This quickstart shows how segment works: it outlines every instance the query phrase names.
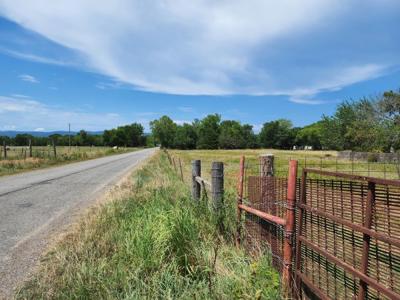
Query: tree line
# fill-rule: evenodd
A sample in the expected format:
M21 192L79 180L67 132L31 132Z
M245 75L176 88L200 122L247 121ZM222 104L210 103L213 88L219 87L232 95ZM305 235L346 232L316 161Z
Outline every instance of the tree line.
M181 125L177 124L168 116L164 116L150 123L152 135L149 141L167 148L188 149L228 149L261 148L291 149L295 146L298 150L307 146L317 150L323 149L383 152L394 151L400 149L400 92L388 91L375 98L365 98L343 102L337 106L335 113L331 116L323 116L319 121L304 127L294 127L291 121L286 119L280 119L264 123L260 132L255 135L252 125L244 124L234 120L222 120L219 114L211 114L200 120L196 120L190 124L186 123Z
M400 91L388 91L377 97L341 102L332 116L323 116L319 121L304 127L295 127L290 120L280 119L264 123L259 133L255 133L252 125L244 124L234 120L223 120L219 114L211 114L201 119L196 119L191 123L177 124L167 115L150 122L151 134L145 134L143 126L139 122L104 131L103 134L94 135L82 130L73 136L56 134L46 137L37 137L27 134L19 134L14 137L0 137L0 144L5 140L7 145L26 146L31 139L33 145L40 146L50 145L54 140L57 145L66 146L70 144L74 146L119 146L130 147L153 146L159 145L166 148L187 149L229 149L262 148L291 149L295 146L298 150L307 146L316 149L348 150L376 152L386 152L400 149Z
M101 134L91 134L84 130L80 130L77 134L69 135L53 134L47 137L38 137L28 134L18 134L14 137L0 136L0 141L1 145L5 140L7 145L16 146L27 146L31 140L33 146L43 146L50 145L54 142L59 146L109 146L132 147L140 147L146 145L146 136L144 133L144 129L142 125L138 123L134 123L132 124L118 127L110 130L106 130Z

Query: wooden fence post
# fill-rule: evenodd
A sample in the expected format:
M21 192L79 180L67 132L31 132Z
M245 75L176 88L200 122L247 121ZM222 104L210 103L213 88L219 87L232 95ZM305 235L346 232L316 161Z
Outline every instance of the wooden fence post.
M260 155L260 176L264 177L265 176L269 177L270 176L274 176L275 171L274 162L274 156L275 155L271 154Z
M176 158L172 157L173 164L175 172L177 172L177 168L176 164L175 159Z
M223 203L224 189L224 167L222 162L212 162L211 175L211 190L213 205L214 209L218 211L221 209Z
M293 293L293 280L291 280L295 277L291 278L293 274L292 265L292 259L293 249L294 245L293 236L295 229L295 212L296 192L297 176L298 162L295 160L291 160L289 163L289 170L288 179L287 194L286 215L285 234L283 254L283 261L284 265L283 272L283 278L284 290L288 297L292 291Z
M182 167L182 163L180 158L178 158L179 160L179 164L180 172L181 180L184 181L183 172Z
M57 158L56 145L54 138L52 142L53 142L53 148L54 158Z
M7 149L6 142L4 139L3 143L4 155L4 159L7 159Z
M199 160L193 160L192 163L192 196L194 200L199 200L200 198L201 188L200 184L196 181L196 177L200 177L201 175L201 161Z
M238 191L237 200L237 229L236 246L238 247L240 246L241 238L241 218L242 218L241 214L241 210L239 207L243 202L243 190L244 182L245 162L245 156L242 155L240 161L240 167L238 181L237 193Z
M31 154L33 154L32 151L32 141L33 140L29 139L29 156L31 159L33 155Z

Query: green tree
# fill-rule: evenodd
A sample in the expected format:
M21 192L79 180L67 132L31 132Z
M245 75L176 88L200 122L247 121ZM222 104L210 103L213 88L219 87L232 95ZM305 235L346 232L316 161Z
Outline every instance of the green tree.
M314 150L315 149L318 150L322 148L321 141L322 133L321 122L317 122L310 125L306 126L302 128L297 132L295 140L295 144L299 146L312 146Z
M218 138L219 140L220 128L221 116L217 114L213 114L207 116L200 121L196 125L198 133L198 138L197 149L218 149L219 143Z
M261 131L259 135L260 142L263 147L267 148L288 149L292 147L294 143L295 136L293 130L291 121L286 119L280 119L275 121L265 123L263 126Z
M241 125L238 121L227 120L221 122L220 127L219 143L219 147L223 149L238 149L246 147L246 143L243 129Z
M160 119L150 122L150 126L152 131L152 133L156 141L158 141L161 145L161 147L166 148L172 147L174 145L174 141L176 130L176 125L173 121L172 119L167 116L162 116Z
M177 126L174 141L174 147L180 149L194 149L196 148L197 140L197 134L195 129L193 125L185 123L181 126Z

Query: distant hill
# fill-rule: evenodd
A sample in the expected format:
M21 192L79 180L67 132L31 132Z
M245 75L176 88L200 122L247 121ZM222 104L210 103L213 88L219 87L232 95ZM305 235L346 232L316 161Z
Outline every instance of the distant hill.
M0 131L0 136L3 136L14 137L18 134L29 134L35 137L47 137L54 134L67 135L68 135L68 131L51 131L47 132L43 131ZM88 131L88 134L94 135L103 134L103 131ZM79 132L71 131L70 135L75 135Z

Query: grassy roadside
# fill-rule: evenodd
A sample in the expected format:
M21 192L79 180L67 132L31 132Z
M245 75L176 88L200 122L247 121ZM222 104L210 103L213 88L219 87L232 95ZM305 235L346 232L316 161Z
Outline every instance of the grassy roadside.
M11 175L32 170L47 168L47 167L60 165L92 159L98 158L111 155L124 153L141 150L143 148L126 148L114 149L107 147L92 148L90 147L82 147L78 150L73 148L71 152L65 151L66 147L59 147L64 148L64 152L61 148L56 158L49 156L36 157L23 159L17 157L5 160L0 160L0 176Z
M156 299L280 299L279 276L271 267L268 257L262 255L257 259L251 259L243 252L234 248L232 239L234 228L233 223L225 222L226 232L222 237L217 230L217 220L209 210L205 202L194 204L190 197L189 188L179 180L177 174L171 169L165 155L160 153L132 176L132 185L124 187L125 191L112 201L108 202L85 219L74 232L70 234L51 251L45 257L40 270L35 277L25 284L16 295L16 299L135 299L139 298ZM227 215L234 214L228 207Z

